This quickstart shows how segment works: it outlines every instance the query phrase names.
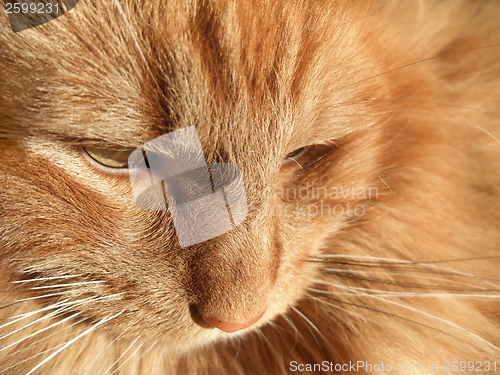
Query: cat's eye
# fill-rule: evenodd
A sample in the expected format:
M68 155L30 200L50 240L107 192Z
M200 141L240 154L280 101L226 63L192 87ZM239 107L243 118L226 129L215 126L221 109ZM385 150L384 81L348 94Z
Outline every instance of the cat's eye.
M297 157L301 157L299 156L309 147L302 147L288 154L287 155L285 158L285 159L289 159Z
M303 170L307 167L316 162L329 153L332 149L332 145L317 144L319 145L311 145L299 148L287 154L282 162L282 167L285 171L295 167L299 168Z
M128 160L130 155L135 149L129 149L115 150L104 148L84 147L85 152L95 161L100 164L107 167L112 168L128 168Z
M305 146L307 147L302 147L295 150L286 155L285 159L282 162L282 166L283 166L287 167L291 165L295 165L303 169L304 160L310 148L310 147Z

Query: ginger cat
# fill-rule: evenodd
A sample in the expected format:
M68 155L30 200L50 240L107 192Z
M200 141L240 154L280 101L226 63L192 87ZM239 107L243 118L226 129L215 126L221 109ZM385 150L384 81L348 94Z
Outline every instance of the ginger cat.
M499 1L365 1L329 0L265 1L193 0L82 0L69 13L37 27L13 34L3 5L0 10L0 374L196 374L381 373L399 370L423 374L497 372L500 367L499 267L500 263L500 46ZM180 248L170 211L140 209L135 203L126 160L131 151L164 134L195 125L207 163L232 163L241 169L248 207L247 218L232 230L201 243Z

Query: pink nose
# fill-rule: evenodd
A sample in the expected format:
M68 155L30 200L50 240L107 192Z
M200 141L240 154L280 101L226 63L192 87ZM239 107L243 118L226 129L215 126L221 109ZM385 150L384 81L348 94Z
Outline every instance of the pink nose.
M202 316L205 321L211 325L225 332L229 333L244 329L250 327L259 321L264 314L265 310L263 312L257 315L249 320L242 322L235 322L225 321L220 319L216 317L210 317Z

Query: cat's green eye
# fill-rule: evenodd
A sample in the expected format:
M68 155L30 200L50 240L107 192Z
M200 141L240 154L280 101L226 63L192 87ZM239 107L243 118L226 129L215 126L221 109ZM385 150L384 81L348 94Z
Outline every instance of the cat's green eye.
M128 159L130 155L135 149L112 150L104 148L84 147L85 152L94 160L99 163L107 167L114 168L128 168Z

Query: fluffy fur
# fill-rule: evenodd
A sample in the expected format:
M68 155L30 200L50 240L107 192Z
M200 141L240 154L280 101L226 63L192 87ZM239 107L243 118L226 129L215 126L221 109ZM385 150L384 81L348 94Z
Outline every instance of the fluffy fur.
M0 6L0 278L0 371L9 374L52 374L290 374L290 362L305 363L364 361L374 364L423 364L422 373L432 373L427 364L448 361L499 361L500 331L498 292L500 201L500 35L497 24L500 13L499 1L227 1L81 0L74 10L52 22L14 35ZM144 211L135 206L127 173L111 170L91 161L81 147L133 149L164 133L195 124L208 162L234 162L242 171L251 212L244 223L226 234L183 250L179 247L169 212ZM203 325L198 310L230 320L247 320L267 306L266 314L254 327L231 334ZM320 204L345 208L362 205L365 215L314 214L296 207L316 207ZM315 187L375 190L377 195L315 196ZM291 151L313 145L294 162L285 158ZM304 194L284 194L287 188Z

